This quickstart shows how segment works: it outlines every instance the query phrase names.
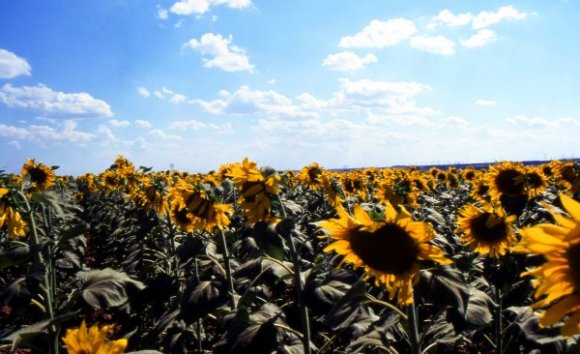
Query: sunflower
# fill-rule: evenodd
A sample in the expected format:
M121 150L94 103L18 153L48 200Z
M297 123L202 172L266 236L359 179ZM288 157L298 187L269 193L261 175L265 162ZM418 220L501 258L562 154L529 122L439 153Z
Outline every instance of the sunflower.
M323 172L324 174L324 169L315 162L314 162L309 165L302 168L300 173L298 176L299 181L307 186L313 190L318 190L323 188L323 182L321 179Z
M34 159L28 159L25 163L21 171L21 174L24 179L28 175L33 186L36 191L41 192L46 190L52 186L55 182L56 178L53 170L48 166L44 164L40 163L36 163Z
M501 207L495 207L489 204L484 204L481 208L471 204L467 204L460 212L461 217L457 221L458 226L456 232L464 235L460 240L466 245L471 247L475 252L495 258L505 254L516 240L516 236L512 229L512 225L516 218L515 214L508 217L505 212Z
M561 193L560 199L563 206L571 218L551 212L557 224L541 224L531 227L521 229L523 240L513 251L537 254L541 254L547 261L542 265L521 275L524 276L532 276L536 278L532 283L535 288L535 298L539 300L532 305L535 309L550 305L552 306L540 315L540 326L545 327L550 326L566 317L565 322L561 330L562 335L568 337L580 333L580 203Z
M67 348L68 354L122 354L124 351L128 343L127 339L124 338L112 341L107 340L107 334L110 328L109 326L100 327L96 324L87 329L85 322L83 321L80 327L81 328L67 329L66 335L62 339Z
M470 182L474 181L477 176L477 174L476 170L472 169L474 168L470 166L463 170L461 174L463 179L464 180Z
M27 233L28 229L26 222L22 218L19 212L14 209L10 204L6 197L9 192L9 188L0 188L0 230L6 225L8 234L10 238L14 239L20 237L25 237Z
M549 183L547 178L543 173L541 168L533 167L527 167L525 175L526 182L527 192L530 197L534 197L538 196L548 187Z
M434 238L435 234L430 224L412 221L410 215L403 207L399 214L392 205L388 204L386 208L384 221L373 221L364 209L359 205L354 206L354 217L349 215L341 206L337 209L339 218L319 222L319 226L328 232L328 237L335 241L325 247L324 252L334 251L344 257L341 263L350 263L356 268L362 267L365 271L365 280L374 277L375 286L385 285L391 299L397 295L398 302L402 305L408 305L413 303L413 284L419 271L419 260L430 260L444 264L451 263L444 256L442 250L435 246L428 243Z
M171 203L169 211L171 220L180 230L188 233L193 231L194 227L194 216L187 209L184 204L183 200L178 199L174 199Z
M241 164L236 164L232 165L229 175L232 179L237 187L241 189L241 197L242 201L241 206L245 214L248 219L248 223L252 224L261 221L267 221L272 217L271 212L272 204L270 199L279 193L278 184L282 178L274 172L265 176L261 171L257 169L255 162L252 162L246 157Z
M526 195L525 171L522 165L507 161L505 161L491 166L486 177L490 196L495 201L499 201L502 196L513 198L521 197Z

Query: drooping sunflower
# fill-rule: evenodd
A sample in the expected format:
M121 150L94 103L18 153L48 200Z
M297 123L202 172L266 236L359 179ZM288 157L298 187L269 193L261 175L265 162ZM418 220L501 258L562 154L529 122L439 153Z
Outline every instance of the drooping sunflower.
M543 173L541 168L535 167L527 167L526 170L525 176L527 191L529 197L535 197L540 195L549 185L548 179Z
M67 329L66 335L62 339L67 348L68 354L122 354L127 346L128 342L126 338L110 341L107 339L107 335L110 328L109 326L100 327L96 324L87 329L84 320L79 328Z
M22 178L28 175L35 191L42 192L49 188L55 183L56 179L54 172L50 167L42 163L36 163L34 159L28 159L23 166L21 172Z
M354 207L354 216L350 216L341 206L337 209L339 218L319 222L319 226L323 228L334 242L325 247L324 252L335 252L344 257L341 263L350 263L356 268L362 267L365 271L365 280L374 277L375 286L385 286L392 300L397 295L397 301L402 305L408 305L413 303L413 285L419 270L419 261L428 259L445 265L451 262L444 256L442 250L436 246L428 243L436 236L430 224L426 223L413 221L410 214L402 207L399 214L392 205L388 204L385 211L385 218L381 221L374 221L359 204Z
M493 206L490 204L484 204L481 208L472 204L468 204L459 212L460 216L457 221L457 228L456 232L464 235L460 239L464 245L468 246L475 252L495 258L505 254L517 240L514 232L512 228L512 224L516 219L516 215L507 216L504 210L499 206Z
M562 335L568 337L580 333L580 203L562 193L560 200L565 210L569 213L570 217L552 213L557 225L551 224L541 224L520 230L523 237L521 243L513 251L536 254L540 254L546 259L545 263L538 267L522 274L522 276L532 276L536 278L532 283L535 288L535 297L538 301L531 306L535 308L540 308L551 305L547 310L540 315L540 326L545 327L550 326L563 319L565 323L561 329Z

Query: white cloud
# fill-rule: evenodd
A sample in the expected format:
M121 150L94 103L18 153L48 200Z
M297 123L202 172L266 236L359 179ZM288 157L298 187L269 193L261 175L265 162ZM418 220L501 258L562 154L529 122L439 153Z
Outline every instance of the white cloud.
M110 106L104 101L97 99L86 93L67 93L55 91L44 85L15 87L9 84L5 84L0 90L0 102L1 102L12 108L22 108L43 113L47 115L87 117L109 117L114 116Z
M112 119L107 122L112 126L117 127L127 127L131 125L131 123L127 120L122 120Z
M176 93L170 98L169 102L175 104L183 103L187 101L187 97L185 95Z
M0 124L0 137L7 137L17 141L26 140L37 142L43 144L49 142L68 142L84 144L90 142L95 136L94 134L77 130L78 123L73 120L64 120L58 127L54 127L43 125L30 125L26 127L17 127L8 125Z
M24 128L23 128L1 124L0 125L0 137L7 137L19 139L23 139L29 136L29 131Z
M528 14L524 12L520 12L512 6L503 6L495 12L491 12L483 11L473 18L472 25L473 29L480 29L488 27L492 25L500 22L504 20L521 20L526 18Z
M474 16L470 13L463 13L455 15L449 9L445 9L440 11L438 15L433 18L432 23L436 25L431 27L435 28L437 24L442 24L446 26L452 27L463 26L469 24L472 20Z
M22 58L11 52L0 48L0 79L10 79L22 75L30 76L31 72L31 68L29 64L26 59Z
M434 54L443 55L450 55L454 54L455 50L455 42L445 37L441 36L433 36L429 37L423 36L416 36L411 39L410 43L411 47L415 48L419 50Z
M442 126L461 127L468 127L469 125L468 121L465 118L457 116L451 116L444 119L443 118Z
M169 102L175 104L183 103L187 102L187 96L183 95L184 94L177 93L171 89L168 88L164 86L159 90L153 91L153 95L160 99L162 99L169 98Z
M233 44L233 38L231 35L226 38L219 34L207 33L201 36L200 40L195 39L191 39L182 47L188 47L210 58L205 57L202 59L205 67L210 68L216 67L228 72L243 71L253 71L254 67L250 62L245 50Z
M474 103L479 106L492 106L496 105L496 101L495 100L481 99L477 99Z
M542 117L531 117L524 115L519 115L513 117L507 118L508 122L514 125L541 128L558 128L567 127L580 126L580 120L572 118L565 118L549 119Z
M212 6L224 5L230 8L235 9L242 9L248 7L252 4L251 0L181 0L171 5L170 11L176 14L181 15L188 15L195 14L200 15L205 13L209 11Z
M196 120L182 120L180 121L175 121L170 124L170 129L183 130L191 130L195 131L208 130L212 130L218 133L230 133L234 131L230 123L222 124L207 123L202 121Z
M396 19L391 19L386 21L372 20L362 31L351 36L345 36L340 39L339 46L345 48L357 47L360 48L368 48L372 47L381 48L397 44L411 37L417 31L416 27L412 21L402 18L398 18Z
M429 86L415 82L396 82L376 81L367 79L354 81L349 79L339 79L340 87L327 99L318 98L308 93L302 93L294 98L288 97L273 90L252 90L247 85L243 85L233 93L228 92L213 100L207 100L197 99L190 102L198 105L211 114L220 115L226 114L243 115L253 115L262 114L270 116L315 117L321 116L336 117L342 114L364 118L368 118L372 115L382 117L396 115L412 122L419 122L420 119L413 119L408 115L423 116L429 116L439 113L428 107L420 107L414 102L414 97L424 91L429 90Z
M337 71L350 71L364 69L367 64L373 63L378 61L378 59L375 55L370 53L363 57L361 57L354 53L350 51L344 51L329 55L323 61L322 65L330 70Z
M111 129L108 127L104 125L99 125L98 128L97 132L102 135L107 143L118 142L119 140L113 133Z
M137 88L138 93L143 97L147 98L150 97L150 93L148 89L144 87L141 86Z
M487 29L481 29L466 40L461 40L460 42L462 46L469 48L475 48L484 46L495 41L497 37L494 31Z
M161 140L179 140L183 139L178 135L170 134L168 134L163 131L159 129L153 129L149 131L149 135Z
M163 8L158 7L157 16L159 19L163 20L167 20L169 16L168 14L168 10Z
M134 124L136 127L143 128L149 128L153 125L148 121L144 120L135 120Z
M8 141L7 144L12 147L19 150L22 148L21 143L16 140L10 140L12 141Z

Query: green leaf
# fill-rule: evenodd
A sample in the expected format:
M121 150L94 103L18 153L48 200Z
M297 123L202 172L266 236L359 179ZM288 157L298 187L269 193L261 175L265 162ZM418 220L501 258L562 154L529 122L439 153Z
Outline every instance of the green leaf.
M366 300L366 285L364 281L358 281L357 283L353 284L347 292L334 305L326 316L325 322L332 330L339 330L349 326L353 319L356 315L357 311L360 307L362 302Z
M429 299L433 303L440 306L448 306L455 307L463 317L467 308L469 296L469 291L462 274L456 269L449 266L438 266L430 270L420 270L419 280L415 288L417 296Z
M125 273L108 268L103 270L95 270L78 272L76 278L82 299L89 305L99 309L109 307L114 307L121 306L129 300L128 290L141 290L146 287L142 282L132 279Z

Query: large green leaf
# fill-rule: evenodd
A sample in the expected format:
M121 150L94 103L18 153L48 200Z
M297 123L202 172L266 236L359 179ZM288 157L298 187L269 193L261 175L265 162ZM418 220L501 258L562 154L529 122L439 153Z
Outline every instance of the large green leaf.
M101 270L96 270L77 272L76 279L82 299L89 305L95 308L117 307L123 305L128 301L130 292L142 290L145 286L142 282L131 279L126 273L109 268Z

